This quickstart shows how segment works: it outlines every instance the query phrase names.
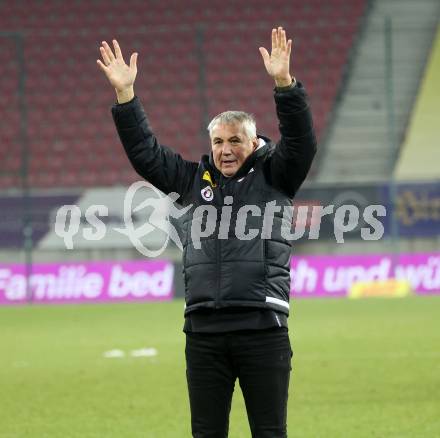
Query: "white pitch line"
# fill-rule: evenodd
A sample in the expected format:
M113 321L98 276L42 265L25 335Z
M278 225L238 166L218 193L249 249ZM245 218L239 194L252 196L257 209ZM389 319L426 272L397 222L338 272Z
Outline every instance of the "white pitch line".
M157 349L153 348L142 348L138 349L132 350L128 353L119 349L114 349L104 352L103 355L104 358L124 358L129 355L134 358L147 357L154 357L158 355Z
M143 349L132 350L131 352L131 356L134 357L152 357L157 356L158 352L155 348L141 348Z
M121 358L125 357L125 352L121 350L117 349L113 349L103 353L103 357L108 358Z

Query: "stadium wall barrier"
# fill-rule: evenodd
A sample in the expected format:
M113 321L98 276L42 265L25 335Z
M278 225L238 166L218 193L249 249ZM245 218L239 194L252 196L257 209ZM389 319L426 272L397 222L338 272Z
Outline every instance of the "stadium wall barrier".
M349 232L344 233L344 238L361 240L360 229L368 224L362 219L362 213L368 205L383 205L386 210L386 216L379 219L384 228L384 237L391 237L394 231L400 237L419 237L438 236L440 228L440 180L422 182L410 182L382 183L354 185L342 185L315 187L306 187L300 189L294 200L295 206L323 206L334 205L335 209L343 205L355 205L361 213L359 223ZM320 238L329 239L334 239L334 215L327 215L322 218L320 230ZM306 242L308 237L307 231L299 241ZM306 231L310 226L311 215L309 213Z
M291 257L291 297L336 297L351 296L355 285L361 284L365 286L365 295L399 295L401 290L398 286L403 284L407 285L407 290L420 295L440 293L440 253L412 253L408 254L371 254L367 255L311 256Z
M113 262L109 261L36 264L32 265L32 272L26 272L26 266L22 264L0 264L0 304L23 304L27 302L32 302L38 304L49 304L96 302L157 301L170 300L174 295L174 266L171 262L164 260L136 261Z
M169 300L175 297L184 297L184 288L179 263L174 264L166 260L138 260L134 261L115 261L32 264L32 272L26 272L26 266L18 264L0 264L0 305L33 303L38 304L51 304L95 302L160 301ZM291 257L291 296L297 298L343 297L355 297L376 295L399 296L415 293L421 295L440 293L440 253L420 253L416 254L389 254L334 256L311 256ZM28 274L29 286L26 280Z
M382 189L384 192L382 198L387 211L394 212L395 223L397 227L396 233L401 237L430 237L438 236L440 232L440 181L416 182L399 182L394 188L390 185L385 185ZM393 214L388 214L384 221L385 233L391 232Z
M127 228L124 217L124 197L127 191L126 187L94 189L86 190L82 193L50 194L35 194L27 201L20 193L0 195L0 248L5 249L23 248L25 243L24 221L20 219L28 207L33 248L42 251L57 249L66 250L65 242L55 231L55 218L60 207L64 205L77 205L82 214L77 232L72 238L73 249L94 249L111 250L115 248L133 248L133 244L126 235L116 230ZM305 227L304 236L298 239L298 243L307 243L311 224L313 220L312 209L315 205L323 207L333 205L335 210L342 205L355 205L360 213L360 219L353 229L344 233L344 238L353 241L361 241L361 228L367 226L362 214L368 205L383 205L386 209L386 216L379 219L384 228L384 237L427 238L439 236L440 226L440 180L426 182L412 183L400 182L393 185L388 183L313 186L301 188L295 198L294 202L296 207L305 206L309 207ZM84 239L84 231L92 226L87 220L85 213L93 204L103 204L109 208L108 215L98 217L105 227L105 236L98 241ZM152 248L160 248L167 238L163 230L168 230L169 224L164 222L159 230L157 226L144 235L141 241ZM335 242L334 228L334 214L328 214L321 219L319 238ZM132 225L135 230L141 230L143 225L150 221L151 206L138 211L132 211ZM145 200L146 193L138 195L133 206ZM302 221L294 215L294 225L302 226Z

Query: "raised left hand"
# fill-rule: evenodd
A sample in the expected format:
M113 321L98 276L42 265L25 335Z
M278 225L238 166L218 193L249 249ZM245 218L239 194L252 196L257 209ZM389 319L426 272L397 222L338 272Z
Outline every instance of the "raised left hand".
M290 73L290 58L292 43L292 39L286 40L286 32L281 26L276 29L272 29L272 48L270 56L265 47L260 47L259 50L262 56L268 74L275 80L276 86L281 87L290 85L292 82L292 76Z

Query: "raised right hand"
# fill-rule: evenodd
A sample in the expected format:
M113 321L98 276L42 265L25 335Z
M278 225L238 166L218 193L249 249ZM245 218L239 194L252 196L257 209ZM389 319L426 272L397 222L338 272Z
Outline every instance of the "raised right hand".
M134 95L133 86L137 72L137 53L133 53L130 58L130 65L127 65L124 60L118 42L113 39L114 54L107 42L103 41L100 50L103 62L101 60L97 60L97 64L104 73L112 86L115 88L119 103L123 103L132 99Z

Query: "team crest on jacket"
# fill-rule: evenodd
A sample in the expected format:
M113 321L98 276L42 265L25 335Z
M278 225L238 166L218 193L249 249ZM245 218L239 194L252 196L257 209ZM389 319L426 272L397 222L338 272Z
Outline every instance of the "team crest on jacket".
M201 194L202 198L206 201L212 201L214 194L212 188L209 186L207 186L201 190Z

